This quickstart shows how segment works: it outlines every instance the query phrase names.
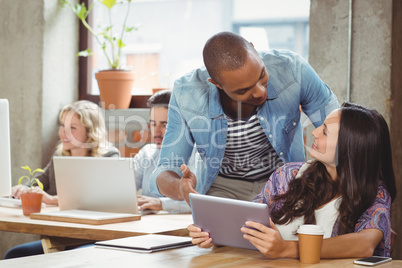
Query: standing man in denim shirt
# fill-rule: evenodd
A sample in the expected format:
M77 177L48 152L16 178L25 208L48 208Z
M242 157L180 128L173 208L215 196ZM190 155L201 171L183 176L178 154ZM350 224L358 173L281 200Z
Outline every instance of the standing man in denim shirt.
M205 68L199 68L177 80L175 84L170 102L167 129L163 142L160 159L157 170L151 175L149 187L152 192L178 200L185 200L189 202L188 196L191 192L245 200L252 200L261 190L272 172L284 163L290 162L305 161L305 157L300 120L300 106L315 126L321 125L328 114L339 106L337 98L306 61L294 53L280 50L272 50L259 56L253 45L240 36L229 32L221 32L210 38L204 47L203 54ZM192 173L187 165L194 143L201 157L197 167L197 174Z

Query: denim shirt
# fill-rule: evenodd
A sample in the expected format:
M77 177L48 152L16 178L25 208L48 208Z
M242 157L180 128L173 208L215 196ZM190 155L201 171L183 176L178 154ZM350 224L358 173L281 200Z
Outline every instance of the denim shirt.
M209 75L206 69L202 67L176 80L169 106L167 129L163 141L161 154L157 169L150 178L149 189L155 194L160 196L156 181L157 176L164 171L173 171L182 176L180 165L187 164L195 142L200 158L197 164L197 191L202 194L206 194L219 172L220 164L224 155L227 135L227 119L222 107L217 87L208 81ZM258 119L270 143L284 163L305 161L305 157L300 119L301 114L299 105L315 126L320 126L330 112L339 107L337 99L330 89L319 77L309 63L293 52L282 50L272 50L260 55L267 69L269 77L267 88L268 97L266 102L257 108Z

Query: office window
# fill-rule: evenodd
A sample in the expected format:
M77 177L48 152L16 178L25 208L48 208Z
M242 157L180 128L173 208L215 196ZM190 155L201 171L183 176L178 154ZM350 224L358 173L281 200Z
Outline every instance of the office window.
M125 65L132 68L137 74L132 93L134 95L132 105L141 107L145 104L144 100L152 93L152 88L172 88L174 80L195 68L202 66L202 48L209 37L220 31L232 31L242 35L248 40L253 43L258 50L265 50L269 48L281 48L296 51L304 57L308 58L308 20L310 4L309 0L159 0L133 0L128 25L140 25L139 30L131 33L125 40L126 46L123 50L123 61ZM86 99L97 100L99 93L94 75L99 70L106 69L107 65L99 47L81 26L81 50L90 45L95 54L87 59L80 59L80 99ZM106 8L96 4L89 22L95 27L107 18ZM126 4L121 4L114 12L113 17L123 20ZM144 95L142 103L136 102L142 97ZM93 0L84 0L89 3Z

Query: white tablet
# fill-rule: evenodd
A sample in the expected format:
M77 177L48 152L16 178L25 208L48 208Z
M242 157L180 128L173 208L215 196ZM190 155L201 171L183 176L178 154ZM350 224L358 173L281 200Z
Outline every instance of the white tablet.
M243 234L240 230L245 224L246 221L254 221L269 226L269 212L267 204L258 203L219 197L191 193L189 195L194 225L209 233L213 243L219 245L235 247L247 249L257 250L249 241L243 238Z

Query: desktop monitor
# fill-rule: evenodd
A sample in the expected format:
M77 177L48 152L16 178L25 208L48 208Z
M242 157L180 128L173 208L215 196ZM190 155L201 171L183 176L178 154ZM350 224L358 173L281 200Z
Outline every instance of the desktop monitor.
M8 100L4 99L0 99L0 196L5 196L10 195L11 191L11 167L10 146L10 138L9 115L9 107Z

